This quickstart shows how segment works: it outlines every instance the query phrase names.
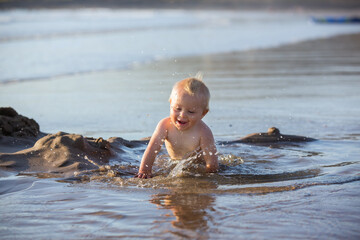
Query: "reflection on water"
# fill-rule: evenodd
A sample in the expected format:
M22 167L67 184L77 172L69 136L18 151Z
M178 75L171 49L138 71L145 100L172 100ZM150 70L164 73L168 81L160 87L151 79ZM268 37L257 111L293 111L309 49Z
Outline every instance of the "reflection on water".
M212 196L205 194L189 193L185 193L170 191L169 193L163 194L159 194L153 195L150 202L156 204L159 208L170 209L172 213L175 220L171 221L172 225L175 229L179 229L196 231L205 232L209 229L208 222L212 220L211 214L208 214L208 211L211 211L215 200ZM180 234L184 234L186 236L186 232L179 231Z
M121 165L114 159L114 165L101 168L101 170L84 172L82 176L59 183L50 179L41 179L28 176L10 176L2 179L0 184L2 193L0 199L1 238L12 239L16 232L16 238L27 239L63 238L64 234L71 239L91 239L146 238L150 236L161 239L206 239L235 238L239 236L261 239L266 238L301 238L306 235L316 238L339 238L343 235L352 240L360 235L356 224L360 221L359 215L354 213L359 207L358 197L360 176L360 165L357 159L359 152L355 147L356 142L319 141L295 146L287 144L275 147L240 144L219 146L222 159L221 171L217 174L176 177L168 175L172 168L158 172L154 178L146 180L133 178L139 160L134 160L132 156L133 152L143 152L144 146L138 147L127 153L127 146L123 147L124 152L120 156L125 164ZM340 149L346 152L346 160ZM53 230L48 232L49 225Z

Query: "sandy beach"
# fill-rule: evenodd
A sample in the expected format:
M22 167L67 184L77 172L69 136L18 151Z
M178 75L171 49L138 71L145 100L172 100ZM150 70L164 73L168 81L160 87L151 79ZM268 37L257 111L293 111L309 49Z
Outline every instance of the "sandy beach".
M359 150L360 132L359 117L360 33L282 43L275 47L213 54L164 58L133 64L129 68L58 75L33 79L7 81L0 84L0 107L12 107L21 115L37 122L36 134L21 135L24 129L13 127L13 133L1 131L0 146L0 221L0 239L62 239L144 238L163 239L215 239L239 237L261 239L274 238L357 239L360 235L358 228L359 218ZM164 157L158 159L154 167L154 178L150 180L133 179L147 142L138 140L150 136L159 119L169 115L168 97L174 81L196 74L200 69L204 74L204 78L211 92L210 112L204 120L212 129L218 146L221 169L217 175L200 176L190 170L192 166L184 162L174 164ZM284 134L305 136L317 141L256 144L235 141L251 133L264 132L275 125ZM24 41L15 39L16 44Z

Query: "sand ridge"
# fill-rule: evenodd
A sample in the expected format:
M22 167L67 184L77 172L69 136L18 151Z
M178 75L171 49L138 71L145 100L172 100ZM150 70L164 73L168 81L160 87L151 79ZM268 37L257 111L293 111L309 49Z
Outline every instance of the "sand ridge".
M62 132L59 132L55 134L50 134L37 141L33 147L13 153L4 153L0 154L0 167L6 168L10 170L32 172L48 172L68 175L72 175L77 171L95 169L99 168L99 166L109 162L109 158L113 155L109 143L101 138L97 139L87 138L77 134L70 134Z

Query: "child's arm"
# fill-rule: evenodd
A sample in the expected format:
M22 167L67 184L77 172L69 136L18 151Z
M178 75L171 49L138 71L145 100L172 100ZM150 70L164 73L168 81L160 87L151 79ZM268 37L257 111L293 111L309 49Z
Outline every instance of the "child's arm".
M200 146L203 153L203 157L206 163L206 172L211 173L217 172L219 167L218 162L217 151L213 135L211 131L208 127L206 127L202 135L200 142Z
M134 177L143 178L151 178L152 167L157 154L160 150L167 135L167 126L168 118L161 120L158 124L153 134L143 155L138 174Z

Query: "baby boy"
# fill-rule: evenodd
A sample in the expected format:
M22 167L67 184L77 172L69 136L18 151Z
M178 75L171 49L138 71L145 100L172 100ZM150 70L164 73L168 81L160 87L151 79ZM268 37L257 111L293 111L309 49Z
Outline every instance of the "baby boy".
M218 166L217 152L213 135L210 129L201 119L209 112L209 106L210 94L208 89L202 80L195 78L188 78L176 83L173 88L169 99L170 105L170 116L161 120L158 124L143 155L139 170L136 177L145 179L152 177L152 166L159 151L164 142L171 159L176 160L184 159L190 153L197 151L201 153L200 156L206 166L206 172L210 173L217 172Z

